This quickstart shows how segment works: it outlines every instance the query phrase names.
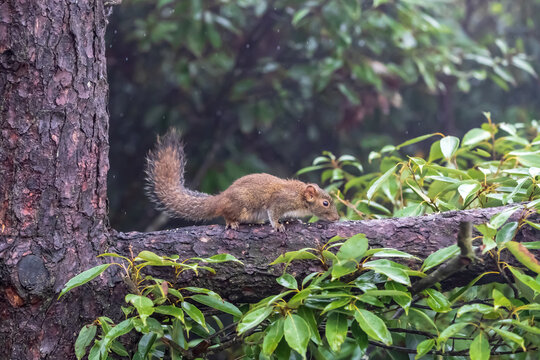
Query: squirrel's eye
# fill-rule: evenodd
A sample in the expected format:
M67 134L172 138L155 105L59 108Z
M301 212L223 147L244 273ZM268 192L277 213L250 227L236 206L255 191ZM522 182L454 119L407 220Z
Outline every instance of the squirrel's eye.
M329 202L325 200L324 202L323 200L323 206L327 207L328 205L329 207Z

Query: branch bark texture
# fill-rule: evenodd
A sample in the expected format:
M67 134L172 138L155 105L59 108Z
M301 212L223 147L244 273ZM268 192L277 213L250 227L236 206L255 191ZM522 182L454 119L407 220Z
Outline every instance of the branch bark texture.
M487 222L491 216L505 209L507 207L463 211L455 211L419 217L347 222L303 224L295 223L286 226L287 230L284 234L273 231L269 225L243 225L238 231L225 229L222 225L199 226L149 233L114 233L110 250L122 254L149 250L161 255L179 254L181 258L210 256L214 254L226 252L235 256L243 262L244 266L233 264L220 266L217 274L212 276L203 276L187 275L178 280L179 286L194 285L211 288L234 302L256 301L281 289L274 279L281 274L282 267L267 265L283 253L307 247L319 248L335 235L346 237L359 233L366 233L371 247L390 247L410 253L422 259L441 248L455 244L460 222L469 221L476 225ZM469 266L465 270L455 274L443 284L447 288L465 285L475 277L486 271L497 271L496 260L490 255L477 254L481 260ZM312 261L297 261L288 269L298 276L304 276L315 270L320 270L317 263ZM524 226L517 235L517 241L535 241L540 237L537 230ZM504 281L498 275L489 275L484 278L483 282ZM511 255L502 259L517 266ZM518 210L511 219L517 219L520 214ZM540 217L536 214L531 220L539 221Z

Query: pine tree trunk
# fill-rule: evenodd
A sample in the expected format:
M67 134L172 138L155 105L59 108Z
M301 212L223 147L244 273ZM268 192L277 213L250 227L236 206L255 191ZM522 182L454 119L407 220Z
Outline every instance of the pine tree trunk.
M334 235L350 236L357 232L366 232L373 246L393 246L424 258L438 248L454 243L458 220L485 221L496 209L449 213L424 217L378 221L289 226L285 234L273 232L269 226L242 226L238 232L213 225L150 233L118 233L108 229L106 198L106 177L108 169L108 131L106 63L104 37L107 20L102 0L46 0L36 1L8 0L0 5L0 358L17 360L36 359L72 359L74 341L80 328L100 315L119 315L119 306L123 304L124 288L119 278L108 271L90 285L74 290L58 301L58 293L71 277L103 261L95 256L106 251L116 251L124 255L146 249L162 254L178 254L182 258L228 252L242 259L245 266L227 265L215 276L186 277L178 281L216 289L232 302L260 299L271 292L279 291L274 280L280 270L267 265L281 253L308 246L316 247ZM518 240L528 241L538 239L538 233L530 228L519 231ZM304 261L295 270L299 276L316 268ZM488 263L461 275L464 282L472 274L492 265Z
M104 37L106 21L102 0L56 1L49 0L31 1L8 0L0 5L0 147L0 330L0 359L73 359L73 341L82 324L101 310L92 297L101 295L85 292L79 299L69 295L66 301L56 301L58 292L70 277L96 263L96 255L107 241L106 178L108 167L108 116L106 108L108 89L106 70Z

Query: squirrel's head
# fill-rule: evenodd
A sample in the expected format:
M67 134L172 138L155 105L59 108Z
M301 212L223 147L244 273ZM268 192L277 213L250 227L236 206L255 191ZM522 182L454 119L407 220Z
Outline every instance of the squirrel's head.
M308 207L309 211L316 216L324 220L332 221L336 221L340 218L331 196L325 191L315 184L307 184L304 190L303 195Z

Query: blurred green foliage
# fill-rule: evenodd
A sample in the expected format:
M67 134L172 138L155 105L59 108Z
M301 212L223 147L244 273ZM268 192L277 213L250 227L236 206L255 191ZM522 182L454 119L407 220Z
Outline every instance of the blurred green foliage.
M187 179L203 191L214 192L224 189L236 178L249 172L264 171L288 177L324 150L340 153L351 153L362 159L374 149L428 132L442 131L456 135L481 121L481 111L489 109L513 123L533 118L540 112L535 100L539 88L532 60L540 58L539 32L533 16L540 10L540 1L418 0L386 1L323 0L300 1L137 0L122 4L112 18L109 30L109 73L111 89L111 164L109 197L113 225L120 229L144 229L156 214L143 195L143 158L158 134L175 125L183 131L189 160ZM414 150L420 154L429 150L418 146Z

